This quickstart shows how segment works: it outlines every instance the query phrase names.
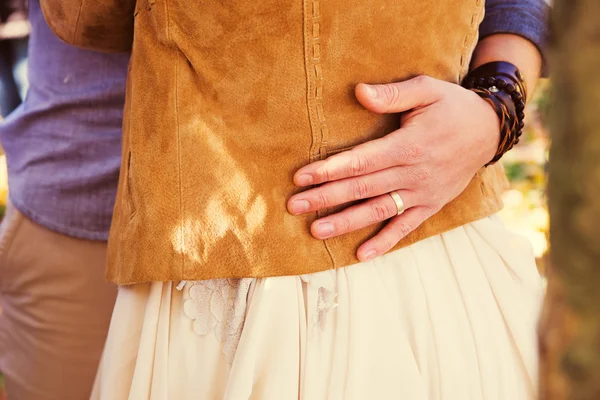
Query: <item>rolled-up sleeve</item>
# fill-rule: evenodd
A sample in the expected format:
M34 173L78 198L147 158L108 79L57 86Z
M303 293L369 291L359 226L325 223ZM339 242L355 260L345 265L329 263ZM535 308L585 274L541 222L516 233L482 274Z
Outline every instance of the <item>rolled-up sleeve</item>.
M480 39L484 38L493 34L502 33L509 33L518 35L523 37L535 44L544 58L545 59L548 40L548 18L550 7L545 0L486 0L485 9L485 16L480 28Z
M133 38L133 32L135 0L40 0L41 7L48 24L55 34L64 41L72 45L83 48L111 52L126 52L131 49Z

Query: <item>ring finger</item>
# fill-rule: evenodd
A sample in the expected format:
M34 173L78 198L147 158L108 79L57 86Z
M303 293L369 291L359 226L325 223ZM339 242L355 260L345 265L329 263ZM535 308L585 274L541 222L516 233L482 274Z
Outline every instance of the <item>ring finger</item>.
M340 212L323 218L316 221L311 225L311 232L314 237L318 239L325 239L342 235L391 218L398 215L399 208L396 202L389 193L387 193L347 208ZM417 206L419 201L418 196L415 192L408 190L396 190L395 192L399 195L404 206L404 210Z
M367 175L335 181L326 184L295 195L291 197L288 203L288 208L290 212L296 215L308 212L313 212L325 208L339 205L353 201L371 198L388 193L394 188L403 187L403 188L414 187L416 178L409 167L394 167Z

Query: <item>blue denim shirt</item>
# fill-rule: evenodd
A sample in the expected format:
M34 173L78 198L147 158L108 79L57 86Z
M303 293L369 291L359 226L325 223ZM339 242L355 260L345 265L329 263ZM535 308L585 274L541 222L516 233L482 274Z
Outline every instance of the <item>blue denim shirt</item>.
M30 0L29 16L32 28L29 45L29 70L30 86L25 102L0 124L0 138L7 157L10 199L15 207L30 219L52 230L76 237L97 240L107 240L116 191L120 164L121 126L127 68L129 56L122 54L106 54L78 49L61 42L51 31L44 20L38 0Z
M121 154L121 124L128 59L128 55L95 53L68 46L53 35L43 19L38 0L30 0L31 33L29 59L30 89L24 104L0 124L0 139L7 155L10 195L13 205L28 218L49 229L75 237L94 240L107 240L116 192ZM482 37L499 32L520 34L543 49L545 43L547 6L543 0L487 0L486 16L480 30Z
M485 16L480 28L480 39L494 34L501 33L510 33L519 35L529 40L536 45L542 54L544 55L547 44L549 30L548 29L548 17L550 0L486 0L485 9ZM546 75L546 61L544 58L544 75Z

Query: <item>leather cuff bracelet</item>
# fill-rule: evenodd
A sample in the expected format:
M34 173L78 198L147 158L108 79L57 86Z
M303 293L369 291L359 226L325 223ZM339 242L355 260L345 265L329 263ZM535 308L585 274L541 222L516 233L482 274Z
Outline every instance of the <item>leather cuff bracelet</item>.
M507 62L491 62L478 67L470 72L463 81L463 87L474 91L492 106L500 119L500 140L497 152L492 160L486 166L494 164L519 141L524 125L524 112L527 96L526 84L522 75L515 65Z

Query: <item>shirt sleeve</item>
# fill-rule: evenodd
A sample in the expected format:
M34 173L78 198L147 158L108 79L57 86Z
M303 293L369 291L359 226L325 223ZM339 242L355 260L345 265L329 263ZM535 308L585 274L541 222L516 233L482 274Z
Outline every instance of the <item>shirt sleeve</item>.
M133 36L135 0L40 0L41 7L47 22L52 31L61 39L67 43L81 48L111 52L127 52L132 48Z
M544 72L546 69L546 53L549 33L548 24L548 18L550 7L546 0L486 0L485 11L485 15L479 31L480 39L484 38L493 34L502 33L509 33L519 35L532 42L539 50L544 60Z

